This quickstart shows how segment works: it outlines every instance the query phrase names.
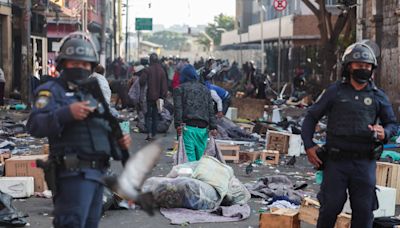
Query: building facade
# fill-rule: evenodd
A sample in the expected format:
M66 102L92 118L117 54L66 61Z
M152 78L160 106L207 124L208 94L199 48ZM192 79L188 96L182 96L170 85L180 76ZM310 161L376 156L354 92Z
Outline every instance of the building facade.
M288 4L285 10L280 12L275 10L273 4L274 0L236 0L236 10L237 26L236 30L230 31L222 34L220 52L216 52L220 56L230 56L229 58L238 62L241 64L246 61L253 60L259 68L261 65L261 39L264 43L265 69L268 74L277 74L278 68L278 49L279 31L281 29L281 62L282 64L281 73L283 81L290 81L294 68L310 60L312 64L317 65L317 54L315 54L320 42L320 32L318 28L318 20L309 8L300 0L287 1ZM333 18L339 13L334 6L338 0L331 0L327 2L327 9L334 15ZM279 29L279 17L281 17L281 25ZM260 16L262 8L264 8L262 17ZM262 23L259 22L263 19Z
M7 95L12 87L12 72L13 74L12 63L13 59L12 58L12 13L11 0L0 0L0 67L4 72L6 81L5 90Z

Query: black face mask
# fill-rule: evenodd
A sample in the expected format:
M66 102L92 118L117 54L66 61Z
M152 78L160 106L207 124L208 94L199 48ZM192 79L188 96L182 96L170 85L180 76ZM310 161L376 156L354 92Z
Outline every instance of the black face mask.
M372 71L371 70L363 69L354 69L352 73L352 76L355 81L361 84L368 82L372 75Z
M86 79L91 75L91 71L86 69L78 68L66 68L64 69L63 70L63 74L65 78L69 81L78 81Z

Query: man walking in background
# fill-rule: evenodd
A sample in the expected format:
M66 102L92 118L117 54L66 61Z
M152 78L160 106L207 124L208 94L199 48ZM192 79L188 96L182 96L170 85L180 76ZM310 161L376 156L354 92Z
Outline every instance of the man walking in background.
M140 78L140 86L143 87L147 84L147 103L146 124L148 135L146 140L152 140L156 136L157 130L158 114L157 101L160 99L165 99L167 95L167 77L164 70L159 62L157 54L153 53L150 56L150 66L144 70Z

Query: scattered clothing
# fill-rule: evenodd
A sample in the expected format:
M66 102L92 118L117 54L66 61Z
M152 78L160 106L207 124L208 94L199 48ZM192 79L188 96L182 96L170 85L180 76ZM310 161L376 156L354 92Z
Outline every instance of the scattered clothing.
M301 203L304 193L300 190L294 190L292 182L285 176L279 175L271 176L259 179L255 184L245 184L250 193L254 196L264 198L262 199L268 200L271 198L279 196L286 196L292 202L298 205Z
M216 209L211 211L207 211L193 210L181 208L172 208L168 209L162 208L160 211L163 215L171 221L171 224L184 224L188 223L192 224L199 223L205 223L228 222L232 222L244 220L250 217L250 213L251 211L249 205L245 204L246 205L235 205L227 207L221 206Z

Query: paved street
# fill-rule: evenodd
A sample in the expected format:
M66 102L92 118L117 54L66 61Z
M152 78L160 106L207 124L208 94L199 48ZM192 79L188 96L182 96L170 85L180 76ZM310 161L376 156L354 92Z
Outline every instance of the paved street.
M152 228L169 226L169 221L158 212L154 217L150 217L141 210L114 210L107 211L100 224L100 228L119 227L117 228L140 227L144 227ZM52 204L50 199L45 199L33 197L25 200L16 200L14 204L20 210L29 214L28 220L31 228L41 228L52 227L51 222L52 218L51 214L52 208ZM257 212L262 204L256 202L261 200L252 198L249 203L252 210L251 217L245 221L230 223L214 223L190 225L190 227L258 227L258 214ZM262 166L256 167L254 173L249 178L244 172L245 165L229 163L234 169L236 176L244 183L255 180L259 177L274 173L276 169L269 166ZM154 169L150 176L162 176L168 173L172 166L172 158L167 156L163 155L159 163ZM306 164L305 157L301 157L296 164L294 168L289 168L282 166L278 168L282 173L289 172L293 173L297 171L303 173L309 177L306 173L312 171L309 165ZM132 133L133 145L131 150L133 153L146 144L145 135L143 134ZM171 147L175 133L170 130L166 135L163 135L165 148ZM121 171L121 164L114 162L112 166L112 170L117 173ZM310 190L318 188L314 185L312 180L307 181L311 186L306 189ZM295 178L290 178L293 180L300 180ZM311 226L301 226L304 227L313 227ZM300 177L302 174L298 174Z

